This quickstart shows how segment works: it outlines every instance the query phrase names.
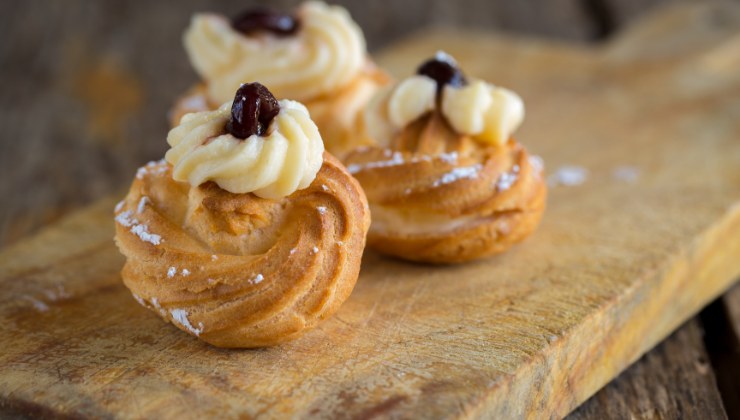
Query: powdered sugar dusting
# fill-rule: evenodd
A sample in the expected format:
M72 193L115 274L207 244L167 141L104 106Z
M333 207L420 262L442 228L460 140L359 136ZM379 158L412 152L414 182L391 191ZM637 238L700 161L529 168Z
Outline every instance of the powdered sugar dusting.
M297 250L297 248L292 248L290 251L290 255L293 255Z
M137 179L142 179L145 175L149 174L156 175L160 175L166 172L167 168L166 161L162 159L158 161L152 161L148 162L145 166L140 167L137 171L136 176Z
M578 166L567 165L561 167L554 173L547 177L547 181L548 185L553 186L563 185L564 186L575 186L583 184L586 180L588 176L588 170L582 167Z
M114 209L114 212L117 213L122 209L125 203L125 200L120 200L116 205Z
M518 178L518 174L520 169L518 165L513 165L511 172L502 173L496 183L496 187L497 191L501 192L510 189L512 185L516 182Z
M116 216L115 219L118 223L125 227L129 227L131 232L137 235L142 241L150 243L154 245L159 245L162 241L161 235L150 233L147 225L138 223L140 222L132 216L132 211L125 211Z
M177 272L177 271L176 267L169 267L168 271L167 272L167 277L170 278L174 277Z
M161 236L159 235L150 233L147 226L142 224L137 224L131 228L131 232L137 235L142 241L150 243L154 245L159 245L161 242Z
M544 163L543 159L539 156L535 155L530 155L528 161L529 159L529 163L537 173L541 173L543 171L544 167Z
M328 192L329 190L329 188L324 184L321 185L322 190Z
M44 302L40 300L30 296L24 296L25 299L31 303L35 310L39 312L46 312L50 309L48 305Z
M57 285L55 289L48 289L43 291L46 298L53 302L55 302L61 299L67 298L71 296L64 288L62 284Z
M370 162L363 165L361 164L352 164L347 167L349 173L354 174L359 172L363 170L377 168L396 166L401 165L405 163L403 156L400 152L392 152L390 156L391 158L390 160ZM391 152L387 148L385 152Z
M482 164L478 164L471 166L454 168L453 170L445 174L438 180L433 183L433 187L437 187L441 185L445 185L465 179L473 179L477 177L479 172L482 168Z
M142 196L138 204L137 209L137 213L140 214L144 211L146 205L151 202L149 198L146 196Z
M364 164L350 164L347 168L350 173L353 174L369 169L397 166L408 163L431 162L433 157L428 155L416 156L404 160L402 153L397 151L394 152L389 149L384 149L384 155L391 159L380 161L369 162ZM451 152L438 155L436 157L445 162L451 164L456 164L458 156L457 152Z
M621 166L615 168L612 172L612 177L616 180L625 182L630 183L634 183L638 180L640 173L639 169L631 166Z
M318 210L320 214L325 214L327 210L327 208L323 206L318 206L317 209Z
M154 308L158 310L160 314L164 317L166 317L166 310L163 309L160 305L157 298L156 297L152 297L151 300L151 302Z
M264 280L264 276L260 273L250 279L249 282L251 284L258 284Z
M147 307L146 302L141 297L136 294L132 294L135 300L142 306Z
M315 246L312 248L312 252L315 254L317 254L319 252L319 248Z
M218 256L214 254L212 255L211 256L211 260L214 261L218 260Z
M181 274L184 278L185 277L190 275L190 271L189 270L184 268L184 269L181 270Z
M440 160L449 164L453 165L457 163L458 155L459 154L455 151L448 153L443 153L439 155L438 156Z
M173 321L181 325L196 336L199 336L203 329L203 324L199 322L199 328L194 328L190 322L188 318L188 312L183 309L171 309L170 313L173 319Z

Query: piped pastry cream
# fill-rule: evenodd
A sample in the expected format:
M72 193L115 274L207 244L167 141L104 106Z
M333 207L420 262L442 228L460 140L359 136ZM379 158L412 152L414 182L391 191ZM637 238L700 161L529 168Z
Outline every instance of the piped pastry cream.
M172 112L172 124L176 125L185 113L214 108L229 99L235 89L243 82L256 80L270 87L276 97L298 100L305 104L321 131L329 151L338 155L357 144L357 117L377 88L388 82L388 77L369 60L362 31L343 8L318 2L306 2L297 8L292 16L264 10L247 11L230 21L224 17L213 14L196 14L184 36L185 48L195 69L203 80L203 84L195 88L179 100Z
M496 86L481 80L475 80L468 83L456 80L438 87L438 83L431 77L421 74L417 74L406 79L394 86L387 87L371 101L365 116L368 135L377 142L388 142L394 134L413 121L436 109L456 132L467 135L480 142L501 146L505 144L524 120L524 103L517 94L505 88ZM434 58L435 62L447 62L454 63L454 59L441 51Z
M275 345L297 337L335 313L350 294L357 279L370 220L367 200L360 186L337 159L324 152L320 136L302 104L287 100L277 101L265 87L256 83L240 86L233 101L216 110L188 115L167 137L171 147L164 160L141 167L126 198L115 208L116 242L126 259L121 278L139 303L182 330L218 347L257 347Z
M164 157L173 167L173 178L177 181L187 182L196 187L207 181L213 181L224 190L234 193L253 193L259 197L276 199L290 195L297 190L308 187L314 179L323 162L323 143L317 128L303 105L292 100L282 100L270 106L280 109L261 135L256 133L246 138L239 138L224 129L236 107L232 107L228 102L215 111L206 111L184 115L180 124L169 132L167 140L171 147ZM244 85L243 90L257 85ZM246 99L243 95L237 100Z
M545 208L546 188L542 175L542 160L531 155L511 136L524 119L523 101L512 91L478 80L467 81L454 60L443 52L422 64L415 75L382 90L371 100L362 120L366 136L375 146L357 148L344 158L349 170L360 182L367 194L373 216L367 244L381 252L410 260L437 263L461 262L502 252L531 234L538 224Z

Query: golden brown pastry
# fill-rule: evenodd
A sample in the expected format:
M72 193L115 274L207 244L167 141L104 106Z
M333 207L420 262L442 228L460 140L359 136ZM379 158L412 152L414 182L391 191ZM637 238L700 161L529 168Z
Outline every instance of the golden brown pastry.
M116 208L116 242L127 260L122 272L123 281L140 303L183 330L218 347L254 347L274 345L293 338L335 313L351 292L357 279L370 216L363 190L336 159L324 151L320 137L305 108L295 101L269 99L262 86L252 84L241 87L232 106L228 103L215 111L190 114L167 135L171 147L164 160L141 167L125 200Z
M343 8L318 2L305 2L297 8L294 15L285 15L263 10L248 11L230 21L224 17L212 14L196 14L184 36L184 44L193 66L203 81L178 100L170 114L171 124L176 125L184 113L214 109L230 99L235 89L242 83L258 81L268 86L277 98L288 98L300 101L308 108L323 137L327 150L340 157L348 150L361 144L358 135L358 116L368 101L379 87L389 82L389 77L369 60L362 31Z
M546 187L543 181L541 159L531 156L511 135L523 119L524 109L520 98L511 91L477 80L468 83L452 58L441 53L420 67L418 74L382 91L372 100L364 117L365 130L376 146L358 148L345 158L349 171L359 180L367 195L373 218L367 245L383 253L409 260L436 263L462 262L502 252L529 235L538 225L545 207Z

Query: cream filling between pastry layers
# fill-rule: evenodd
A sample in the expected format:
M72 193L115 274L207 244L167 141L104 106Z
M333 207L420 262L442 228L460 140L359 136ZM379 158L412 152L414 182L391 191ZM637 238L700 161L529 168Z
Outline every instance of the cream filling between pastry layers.
M443 90L439 110L454 129L459 133L469 135L480 142L503 145L523 121L525 112L523 102L517 94L507 89L495 86L480 80L476 80L462 87L446 85ZM378 93L369 104L364 114L368 135L380 144L387 145L393 134L421 116L435 109L436 93L437 86L435 81L427 76L415 75L404 80L392 87L387 88Z
M260 197L273 199L287 196L300 189L308 187L315 178L323 162L324 145L317 128L303 105L295 101L280 100L280 111L270 124L264 136L253 135L245 139L238 139L224 130L230 116L231 104L226 102L218 110L186 114L178 125L169 132L167 140L171 147L164 157L173 167L173 179L197 186L207 181L214 181L222 188L233 193L253 193Z
M276 97L306 101L340 88L350 82L364 68L366 57L366 43L361 30L345 9L339 6L329 6L320 2L306 2L296 12L301 27L294 36L281 37L265 34L246 36L234 30L227 19L213 14L196 14L184 36L185 47L193 65L202 78L206 80L209 96L214 102L221 103L230 99L240 84L256 81L268 86Z

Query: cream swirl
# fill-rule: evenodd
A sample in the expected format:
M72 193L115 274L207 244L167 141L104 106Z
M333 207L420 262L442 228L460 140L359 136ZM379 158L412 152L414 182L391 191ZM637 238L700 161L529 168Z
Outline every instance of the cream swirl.
M235 89L245 82L258 81L270 87L276 97L305 101L339 88L350 82L363 68L366 58L366 44L362 32L343 7L329 6L320 2L307 2L296 11L301 27L296 35L284 38L268 35L246 36L234 30L227 19L213 14L199 14L194 16L184 36L184 43L190 59L196 70L207 83L208 93L212 100L219 103L229 100Z
M521 124L524 117L524 106L520 97L510 90L492 85L481 80L476 80L465 86L457 87L448 85L444 87L438 106L435 100L437 87L435 81L427 76L415 75L404 80L392 87L387 88L378 93L369 104L364 114L365 124L369 137L384 146L394 134L411 122L441 106L439 110L452 127L459 133L469 135L480 142L498 145L503 145Z
M178 181L189 182L193 187L212 180L225 190L234 193L253 193L260 197L273 199L287 196L310 185L323 163L323 142L316 126L303 105L292 100L280 100L280 111L270 124L264 136L253 135L245 139L238 139L224 130L230 115L231 103L224 104L217 110L188 114L183 117L179 125L170 130L167 140L171 147L164 157L173 167L173 178Z

